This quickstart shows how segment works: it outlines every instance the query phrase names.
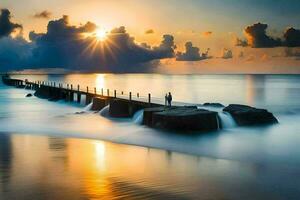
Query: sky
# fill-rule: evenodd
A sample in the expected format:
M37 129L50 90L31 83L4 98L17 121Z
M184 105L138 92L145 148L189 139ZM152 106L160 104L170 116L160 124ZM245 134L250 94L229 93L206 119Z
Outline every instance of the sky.
M10 13L9 20L11 24L23 26L21 28L15 27L9 34L1 37L1 21L0 25L0 64L1 71L12 69L45 68L64 68L71 70L116 71L146 71L191 73L300 73L300 12L300 1L296 0L196 0L163 0L51 0L28 0L24 1L14 0L1 0L0 9L8 9ZM85 50L94 36L102 40L93 45L94 52L83 56L79 50ZM66 38L50 33L48 24L52 21L56 23L53 29L60 28L68 31L63 34ZM72 51L72 55L67 54L67 48L61 47L63 43L76 48L78 52ZM77 42L78 38L74 34L83 35L85 31L90 35L81 42ZM89 30L81 30L90 21L96 28ZM28 35L34 30L35 40ZM66 59L62 62L56 62L55 59ZM9 50L1 49L1 47L9 46ZM74 57L84 61L79 63ZM20 59L11 63L10 59ZM50 55L46 60L44 53ZM115 48L113 43L122 48ZM110 31L115 29L119 29L112 33ZM104 38L99 38L101 32ZM104 45L105 49L98 47ZM19 51L14 52L13 47ZM65 14L68 18L62 18ZM60 23L65 26L56 25ZM108 48L111 52L107 54ZM107 44L110 39L111 44Z

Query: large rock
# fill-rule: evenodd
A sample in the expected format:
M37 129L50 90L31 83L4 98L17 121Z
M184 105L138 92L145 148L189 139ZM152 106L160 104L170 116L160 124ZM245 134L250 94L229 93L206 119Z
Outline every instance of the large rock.
M278 123L278 121L274 116L273 114L269 112L265 109L260 109L244 105L232 104L230 104L230 105L224 108L223 111L230 113L238 125L242 126L257 125L271 124Z
M186 131L212 131L218 129L218 125L217 112L210 111L202 109L198 109L194 107L173 107L169 108L159 107L154 108L148 108L144 110L144 115L143 124L154 128L167 129L171 130Z
M95 97L94 99L93 97L91 110L94 111L99 111L103 108L108 104L108 100L105 98L99 97Z
M109 110L109 114L111 117L120 118L128 118L133 116L136 111L146 108L146 104L140 102L123 100L121 99L111 99L110 102Z

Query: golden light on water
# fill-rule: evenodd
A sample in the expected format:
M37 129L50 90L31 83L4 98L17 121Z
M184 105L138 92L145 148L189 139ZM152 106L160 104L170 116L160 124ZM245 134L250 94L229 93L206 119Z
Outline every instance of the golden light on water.
M103 88L105 88L105 74L97 74L96 79L96 87L100 89Z

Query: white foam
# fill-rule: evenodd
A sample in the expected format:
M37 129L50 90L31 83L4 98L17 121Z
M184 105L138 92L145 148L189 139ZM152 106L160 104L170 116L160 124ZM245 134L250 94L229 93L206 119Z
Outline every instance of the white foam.
M90 111L92 107L93 103L88 104L86 107L85 105L84 111Z
M109 105L106 106L99 111L99 114L104 117L109 117Z
M223 129L233 128L237 126L236 122L235 121L231 115L230 113L226 112L225 112L221 111L223 112L218 112L218 115L221 120L221 124Z
M142 124L143 119L143 115L144 111L143 109L138 111L134 114L132 121L136 124Z

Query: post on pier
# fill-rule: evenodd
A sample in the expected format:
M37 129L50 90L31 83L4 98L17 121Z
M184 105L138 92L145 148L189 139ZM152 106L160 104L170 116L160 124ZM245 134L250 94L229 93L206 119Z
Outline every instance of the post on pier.
M132 99L132 94L133 93L129 92L129 98L130 102Z
M149 92L148 97L148 103L151 104L151 94Z

